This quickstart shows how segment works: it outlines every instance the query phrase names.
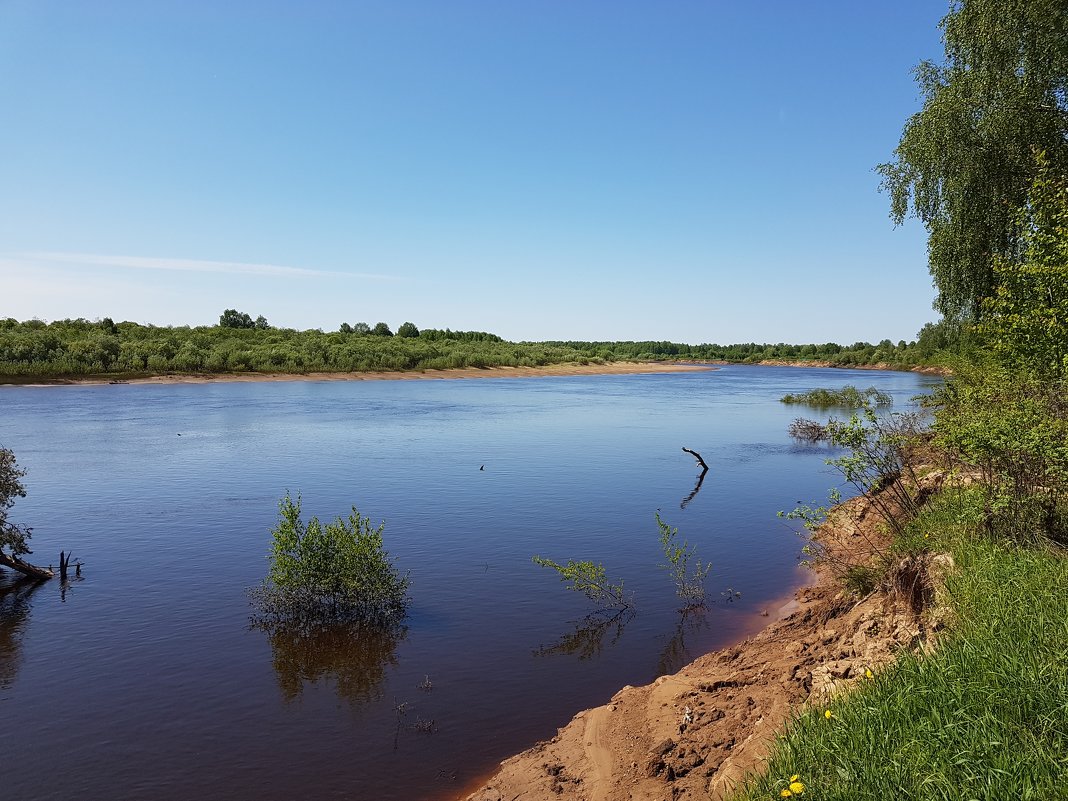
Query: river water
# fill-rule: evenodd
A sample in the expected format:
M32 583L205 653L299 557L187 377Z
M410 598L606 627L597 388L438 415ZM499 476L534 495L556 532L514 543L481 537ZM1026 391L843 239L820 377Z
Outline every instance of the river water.
M826 448L796 445L785 433L791 419L821 414L778 402L782 395L818 387L875 386L894 395L897 410L938 381L911 373L730 365L717 371L675 374L456 380L0 387L0 444L16 452L29 494L11 510L11 519L34 526L32 561L56 564L63 548L85 563L82 580L32 587L0 575L0 751L4 756L3 798L89 801L226 799L427 799L452 797L502 759L554 733L579 709L602 703L622 685L643 683L747 634L802 581L799 537L775 512L824 497L840 480L825 464ZM302 494L305 514L331 519L356 507L375 522L385 521L385 547L411 579L412 608L402 631L388 635L303 640L250 628L246 590L262 581L278 500L287 490ZM623 581L636 613L607 623L550 571L531 563L534 554L557 560L592 559ZM656 510L712 565L705 612L683 615L658 549ZM712 469L690 501L699 470L682 446L699 451Z

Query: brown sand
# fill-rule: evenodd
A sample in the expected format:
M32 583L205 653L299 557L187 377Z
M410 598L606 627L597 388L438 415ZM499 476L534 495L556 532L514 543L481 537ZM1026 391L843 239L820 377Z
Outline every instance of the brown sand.
M715 370L719 368L703 364L664 362L610 362L601 364L559 364L536 367L507 367L463 368L411 371L339 372L317 372L298 374L266 373L181 374L126 378L103 376L84 378L65 378L19 384L23 386L41 386L125 383L134 384L166 384L191 383L309 381L414 380L527 377L674 373ZM0 377L0 385L5 379Z

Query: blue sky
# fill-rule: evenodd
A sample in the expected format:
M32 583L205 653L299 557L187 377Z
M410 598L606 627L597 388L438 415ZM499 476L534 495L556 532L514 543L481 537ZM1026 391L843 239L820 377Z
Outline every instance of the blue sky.
M910 340L935 315L922 226L893 227L873 166L890 158L904 122L921 104L910 70L922 58L940 59L940 2L633 2L629 0L384 0L380 2L0 1L0 318L104 317L160 324L212 324L228 306L266 317L273 325L329 330L358 321L494 331L509 339L664 339L689 342Z

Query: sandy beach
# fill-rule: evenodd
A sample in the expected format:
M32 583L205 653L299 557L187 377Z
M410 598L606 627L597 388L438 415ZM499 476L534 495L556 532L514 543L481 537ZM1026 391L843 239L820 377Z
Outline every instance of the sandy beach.
M709 371L719 368L704 364L657 362L608 362L601 364L559 364L534 367L498 367L405 371L280 373L175 374L124 378L108 376L21 381L0 378L0 384L4 383L31 386L126 384L158 384L242 382L399 380L439 380L485 378L506 378L595 375L651 374Z

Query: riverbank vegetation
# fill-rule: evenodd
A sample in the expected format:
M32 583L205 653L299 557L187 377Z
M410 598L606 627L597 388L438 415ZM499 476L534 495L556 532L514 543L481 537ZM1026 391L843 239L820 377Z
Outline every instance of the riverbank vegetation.
M52 578L54 572L25 562L22 557L32 553L27 542L32 537L32 528L9 519L8 513L17 499L27 496L22 480L26 474L20 467L13 452L6 448L0 446L0 565L17 571L32 578L40 580Z
M736 799L803 798L823 799L1068 798L1068 665L1064 658L1068 629L1068 96L1068 61L1062 5L1026 0L1007 15L1001 5L980 0L956 2L942 24L947 55L944 65L923 64L916 70L926 104L907 124L893 163L882 167L898 221L911 211L929 228L929 257L942 311L960 344L950 380L933 397L927 472L942 488L913 509L894 509L884 554L867 562L872 580L856 592L901 588L902 566L942 565L940 572L914 571L916 625L932 634L928 648L903 653L896 663L857 679L851 692L811 701L776 743L763 775L749 780ZM901 472L887 471L872 492L900 483L919 487Z
M394 334L386 323L343 323L338 331L299 330L271 327L263 317L227 309L216 326L164 327L106 319L95 321L81 319L53 321L0 319L0 378L10 381L99 376L116 378L166 374L285 373L399 371L499 367L534 367L570 363L585 364L615 361L682 360L751 363L766 361L826 363L845 367L877 364L900 368L937 364L957 340L944 326L926 326L916 342L857 342L847 346L831 343L803 345L778 344L690 345L664 341L596 342L569 341L509 342L490 332L420 329L411 322L402 323Z

